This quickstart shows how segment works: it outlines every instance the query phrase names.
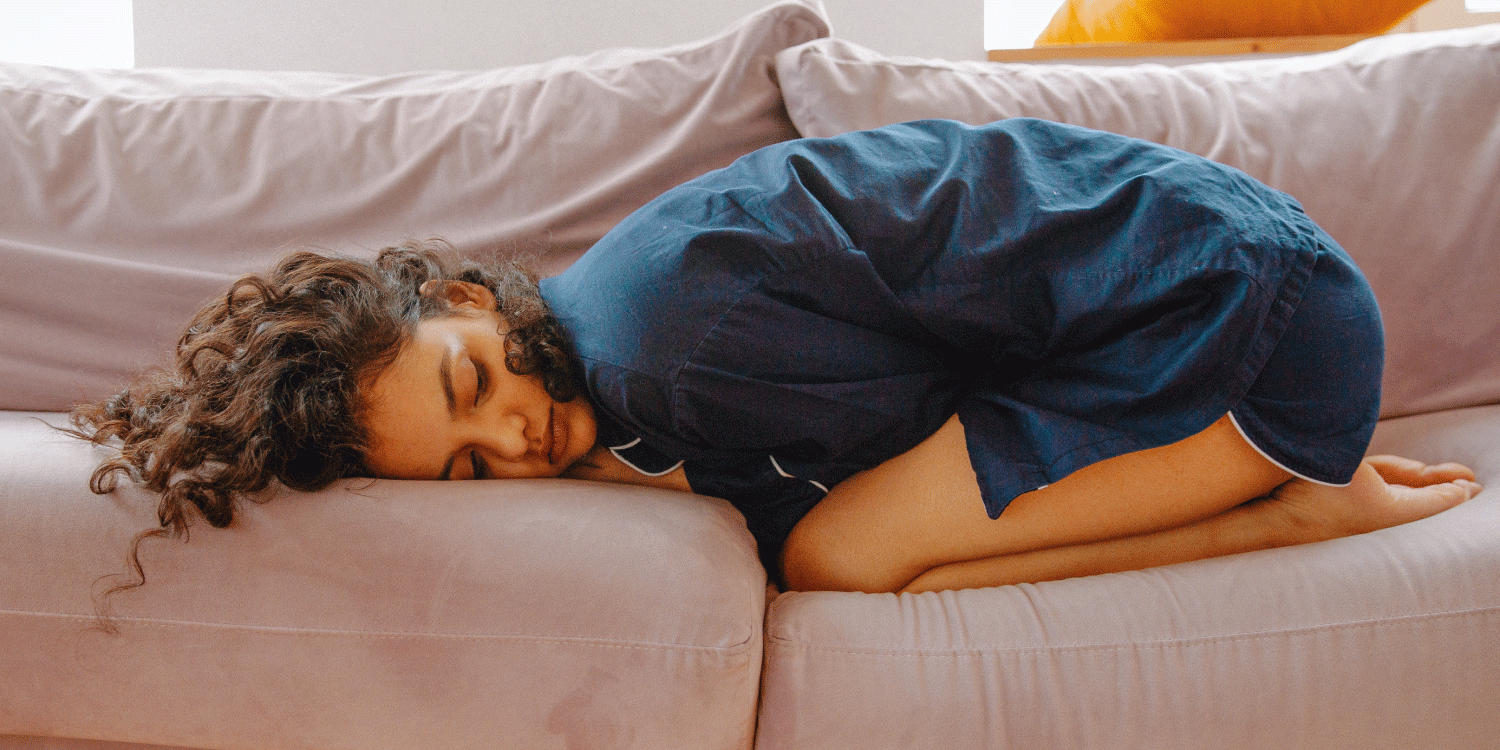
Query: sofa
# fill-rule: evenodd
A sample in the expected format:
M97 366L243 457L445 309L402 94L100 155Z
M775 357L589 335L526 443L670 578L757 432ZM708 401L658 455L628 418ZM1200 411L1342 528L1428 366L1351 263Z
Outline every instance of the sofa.
M663 49L618 49L512 68L371 77L315 73L144 69L101 71L0 64L0 683L0 750L611 748L722 750L818 748L1500 748L1500 242L1500 27L1379 37L1330 54L1192 64L1073 67L892 58L837 38L815 2L774 2L710 39ZM167 356L187 316L238 276L304 246L359 255L408 238L442 236L475 257L525 256L542 274L558 272L624 215L664 189L769 143L934 116L980 123L1016 115L1047 118L1144 137L1226 162L1296 196L1366 270L1381 304L1389 341L1382 418L1371 451L1468 463L1489 488L1466 504L1416 523L1349 538L1144 570L1026 585L905 595L779 591L769 584L743 520L727 502L685 493L557 479L439 483L350 479L317 494L277 490L246 504L236 525L143 543L145 585L105 598L103 592L128 578L131 538L156 524L155 499L127 481L105 496L89 492L89 476L106 451L58 432L72 403L104 397Z

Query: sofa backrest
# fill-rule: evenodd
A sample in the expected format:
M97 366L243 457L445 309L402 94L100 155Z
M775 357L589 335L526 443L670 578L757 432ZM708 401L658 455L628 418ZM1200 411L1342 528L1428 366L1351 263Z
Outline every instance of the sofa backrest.
M528 253L543 274L559 271L630 211L670 187L764 145L798 135L785 115L774 76L774 53L829 33L816 4L790 0L768 6L713 38L664 49L620 49L511 68L371 77L316 73L176 70L74 70L0 63L0 263L6 281L0 294L0 409L53 410L107 395L125 383L132 372L163 360L190 314L240 273L265 270L291 249L316 248L361 254L411 238L446 237L469 255Z
M1384 409L1386 416L1500 401L1500 237L1500 25L1453 31L1378 37L1340 51L1303 57L1184 65L1075 66L956 62L888 57L838 39L818 40L780 54L777 71L790 115L803 136L823 136L922 118L951 118L976 124L1009 117L1038 117L1145 138L1227 163L1293 195L1356 258L1376 289L1388 335Z

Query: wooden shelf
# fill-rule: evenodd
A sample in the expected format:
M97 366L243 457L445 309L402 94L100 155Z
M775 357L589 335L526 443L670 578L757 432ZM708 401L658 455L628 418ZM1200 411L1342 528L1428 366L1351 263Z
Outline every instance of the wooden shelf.
M1098 58L1139 58L1191 56L1214 57L1253 54L1301 54L1336 50L1367 38L1372 35L1354 34L1350 35L1333 35L1245 38L1158 42L1051 45L1027 48L988 50L988 60L996 62L1041 62Z

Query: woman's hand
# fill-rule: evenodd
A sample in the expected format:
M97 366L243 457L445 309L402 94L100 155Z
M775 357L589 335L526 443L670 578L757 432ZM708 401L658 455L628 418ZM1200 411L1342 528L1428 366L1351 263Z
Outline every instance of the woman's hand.
M605 446L596 445L561 476L565 478L644 486L693 492L680 465L665 475L653 476L642 474L620 460Z

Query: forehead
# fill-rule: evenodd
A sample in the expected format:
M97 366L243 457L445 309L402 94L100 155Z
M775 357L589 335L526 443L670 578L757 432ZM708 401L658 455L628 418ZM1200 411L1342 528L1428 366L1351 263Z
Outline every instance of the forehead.
M449 418L439 372L441 363L461 346L461 337L448 326L427 324L439 322L435 319L419 325L413 338L404 346L395 359L364 388L365 407L361 418L372 442L366 460L370 469L383 476L409 476L432 462L435 445L433 438L441 432Z

